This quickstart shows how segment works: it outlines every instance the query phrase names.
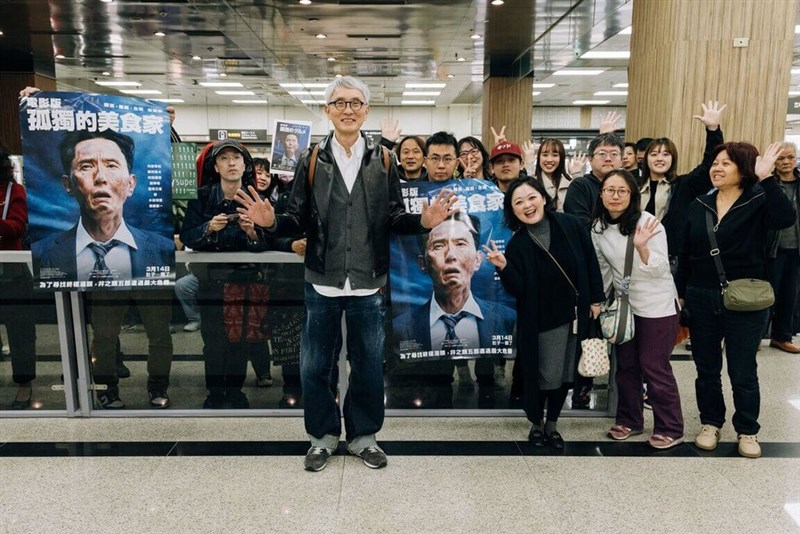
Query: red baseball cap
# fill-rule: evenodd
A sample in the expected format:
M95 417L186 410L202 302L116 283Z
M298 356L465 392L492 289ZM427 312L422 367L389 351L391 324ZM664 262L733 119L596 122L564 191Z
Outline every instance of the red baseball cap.
M502 155L509 154L517 157L521 160L523 160L522 152L520 146L517 144L506 141L502 141L493 147L491 152L490 161L491 163L498 157Z

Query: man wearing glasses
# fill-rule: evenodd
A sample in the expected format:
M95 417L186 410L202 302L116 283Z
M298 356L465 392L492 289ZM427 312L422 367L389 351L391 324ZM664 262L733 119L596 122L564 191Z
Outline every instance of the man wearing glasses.
M590 141L588 149L590 160L591 172L572 181L567 191L564 206L565 212L576 216L583 221L587 229L591 227L593 210L600 194L601 181L611 171L622 167L622 155L624 151L624 144L620 138L613 134L601 134Z
M611 171L622 167L622 155L624 151L624 143L619 137L610 133L604 133L592 139L588 148L591 172L581 177L574 179L570 184L564 201L564 212L578 217L583 222L587 229L591 228L595 204L600 196L601 181ZM572 409L588 409L590 405L590 393L593 386L593 379L584 377L576 373L575 378L575 386L572 394L571 405Z
M338 445L341 429L340 410L331 388L331 373L342 338L341 317L345 314L348 352L352 369L344 409L345 426L348 452L361 458L368 467L377 469L387 465L386 456L377 444L376 433L381 429L384 417L383 359L385 336L384 290L389 264L389 233L419 234L428 231L454 212L455 194L443 190L429 205L424 201L421 215L406 214L399 186L400 175L393 158L384 159L384 148L371 142L360 130L369 112L369 89L361 80L344 76L330 83L325 91L327 116L335 130L320 142L318 151L306 151L299 160L293 187L285 214L276 216L270 203L261 199L254 188L249 188L250 196L240 190L235 199L244 206L239 211L250 216L256 224L278 234L295 235L305 232L307 236L305 260L305 314L301 338L301 380L305 400L304 421L311 443L304 465L307 471L321 471ZM312 158L315 172L309 176Z
M440 131L433 134L426 140L425 161L429 181L441 182L454 178L455 170L458 162L457 153L458 147L456 139L451 133Z

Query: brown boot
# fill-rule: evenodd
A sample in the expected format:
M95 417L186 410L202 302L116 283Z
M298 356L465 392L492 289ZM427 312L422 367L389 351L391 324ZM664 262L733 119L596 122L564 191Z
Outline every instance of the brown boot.
M770 342L770 347L773 347L785 352L795 354L800 354L800 346L795 344L790 341L780 341L773 339Z

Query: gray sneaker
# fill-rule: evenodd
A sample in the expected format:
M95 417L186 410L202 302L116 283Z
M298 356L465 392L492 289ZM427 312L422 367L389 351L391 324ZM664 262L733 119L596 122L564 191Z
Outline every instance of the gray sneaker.
M372 469L379 469L384 467L389 463L386 455L382 449L376 445L374 446L369 446L364 448L358 452L354 452L348 446L348 452L353 455L360 457L366 466Z
M118 392L115 388L110 388L104 393L97 394L97 401L100 409L124 409L124 404L120 398Z
M304 464L304 469L307 471L317 472L323 470L326 466L331 454L325 447L316 447L312 446L308 451L305 457Z

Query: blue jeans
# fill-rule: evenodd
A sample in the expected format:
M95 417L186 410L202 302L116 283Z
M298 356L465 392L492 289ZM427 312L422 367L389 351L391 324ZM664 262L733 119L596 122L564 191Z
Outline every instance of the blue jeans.
M351 368L348 390L343 407L347 441L372 442L375 434L381 429L384 418L383 360L385 339L385 305L383 291L364 297L326 297L318 293L311 284L305 283L305 311L301 341L300 368L302 388L305 399L304 422L313 445L335 448L334 437L337 442L341 432L341 412L331 389L332 373L342 339L341 318L344 311L347 331L347 348Z
M702 423L722 427L725 421L725 408L721 381L722 359L722 342L724 338L728 372L732 386L735 411L732 422L737 434L753 435L759 432L760 393L757 372L756 356L768 316L768 310L745 312L727 310L723 305L720 289L689 287L686 293L685 303L691 315L690 329L692 352L698 375L695 384L698 407Z
M771 336L773 340L784 342L791 341L794 333L793 324L797 295L797 287L800 270L800 256L797 249L779 249L775 258L770 261L770 280L772 284L776 299L773 309Z

